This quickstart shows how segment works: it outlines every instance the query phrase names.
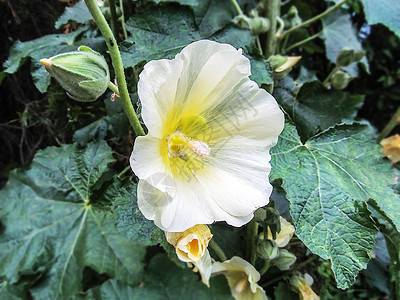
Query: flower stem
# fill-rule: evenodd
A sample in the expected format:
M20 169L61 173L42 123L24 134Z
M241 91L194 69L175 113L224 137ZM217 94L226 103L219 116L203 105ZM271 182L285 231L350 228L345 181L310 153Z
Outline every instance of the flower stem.
M280 276L276 277L262 285L263 288L265 288L283 279L291 274L296 271L301 269L305 266L317 259L320 258L316 255L312 255L312 256L302 263L299 264L294 266L292 269L286 272L285 272Z
M246 238L247 242L246 247L246 255L249 262L253 265L255 264L257 251L257 245L256 241L258 232L258 224L255 220L255 218L253 218L247 226L247 231Z
M338 66L335 66L335 67L328 75L325 79L322 84L326 87L328 84L331 78L335 73L338 69Z
M227 260L227 258L224 252L223 251L216 242L212 239L209 243L209 245L214 251L218 256L222 262Z
M286 49L283 50L283 53L287 53L286 52L291 50L292 49L300 46L305 44L314 39L318 37L323 33L321 32L318 33L309 37L294 44L290 46Z
M120 3L121 15L121 24L123 32L124 38L125 40L128 37L125 24L125 18L124 11L123 0L120 0L119 5Z
M87 6L102 34L106 42L112 61L118 85L119 94L123 108L133 128L136 135L146 135L135 113L129 94L125 77L124 70L121 57L117 43L115 38L109 26L97 4L95 0L84 0Z
M108 88L113 92L118 95L119 95L119 91L117 86L111 82L108 83Z
M119 40L118 28L117 17L116 8L115 4L115 0L109 0L109 5L111 16L111 25L112 31L117 40L118 42Z
M231 0L231 4L232 3L234 7L237 12L238 15L243 15L243 12L240 7L237 1L235 0Z
M276 47L277 41L276 33L277 29L277 17L279 17L280 13L280 0L270 0L265 4L267 5L266 10L266 16L267 18L270 22L270 28L269 30L266 34L266 38L265 57L267 58L275 54Z
M131 169L131 166L130 165L128 166L117 175L117 176L120 180L122 176Z
M261 276L267 272L270 267L270 260L266 260L264 265L262 269L259 271L260 275Z
M382 131L378 137L377 140L379 142L387 136L392 130L395 126L399 124L398 120L400 116L400 107L399 107L396 112L390 120L388 124L386 126Z
M348 1L346 0L344 0L340 2L328 9L324 12L302 23L298 25L291 28L285 32L283 33L282 38L286 37L285 36L298 29L309 25L317 21L334 11L339 8L345 3Z

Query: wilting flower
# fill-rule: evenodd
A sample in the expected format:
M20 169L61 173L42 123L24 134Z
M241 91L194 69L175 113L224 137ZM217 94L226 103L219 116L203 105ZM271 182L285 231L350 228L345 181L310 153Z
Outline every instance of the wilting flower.
M267 299L265 292L257 283L260 279L260 275L258 271L249 263L240 257L235 256L228 260L222 263L218 262L213 263L212 268L212 275L224 274L227 279L229 285L231 290L232 296L237 300L258 300Z
M281 229L279 233L276 233L276 239L273 239L272 233L270 229L268 227L268 239L273 240L276 242L277 246L281 248L286 246L289 242L293 236L295 229L293 225L284 218L280 216L280 219Z
M248 78L251 73L249 60L238 50L229 45L206 40L202 40L188 45L174 59L151 61L145 65L138 84L138 93L142 106L142 116L149 133L143 137L137 137L131 157L131 167L140 180L138 186L138 202L139 208L146 218L153 220L157 226L166 231L181 232L197 224L209 224L215 221L224 221L234 226L242 226L251 220L256 209L267 204L272 190L268 178L270 171L270 161L269 149L276 144L278 136L284 127L284 116L273 97ZM160 181L154 179L154 175L165 174L166 180Z
M383 154L387 157L394 163L396 163L400 161L400 135L398 134L386 138L381 141L381 145L383 146L382 151Z
M212 237L212 235L209 229L206 225L197 225L191 228L190 228L183 232L166 232L166 238L168 242L174 246L178 257L181 261L194 264L201 274L202 280L208 287L209 283L209 279L211 275L211 258L207 248L208 244Z
M313 279L309 274L305 274L304 276L300 275L292 277L291 281L290 281L293 286L297 289L301 300L319 300L320 298L311 288L312 283L313 285Z

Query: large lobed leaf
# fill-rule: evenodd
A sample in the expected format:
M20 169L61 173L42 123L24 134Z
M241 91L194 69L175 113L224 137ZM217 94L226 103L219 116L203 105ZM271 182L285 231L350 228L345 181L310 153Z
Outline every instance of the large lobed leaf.
M271 179L283 179L282 185L291 204L291 213L296 226L296 231L298 236L310 250L325 259L330 259L339 288L347 288L353 283L358 271L366 268L374 243L374 239L377 232L365 202L372 198L375 202L374 206L378 207L399 229L400 225L399 197L389 185L394 182L394 173L390 164L381 158L380 150L374 139L374 135L370 126L357 124L351 125L341 125L326 131L303 144L300 139L294 126L287 123L278 143L272 150L272 170Z
M327 129L336 124L349 120L353 120L356 115L357 111L362 105L364 98L362 95L351 95L342 91L333 89L329 90L324 87L319 81L308 82L303 85L297 93L297 86L287 77L284 81L287 85L281 83L274 91L274 95L279 103L288 114L297 126L300 135L303 141L307 140L316 134Z
M29 170L12 172L7 185L0 193L1 208L0 219L5 228L0 238L0 276L4 276L11 284L17 282L21 276L41 273L41 279L30 289L36 299L52 299L69 298L82 290L83 269L88 266L101 274L105 273L122 281L132 284L137 283L140 278L145 250L142 246L121 236L115 228L116 219L109 211L97 204L92 191L107 173L109 164L113 162L112 152L105 141L89 144L82 150L76 145L65 145L60 148L50 147L37 153Z
M139 13L129 19L126 26L131 35L121 46L121 55L125 67L133 67L142 62L159 59L171 59L187 45L195 41L207 38L223 43L228 43L237 48L242 48L246 54L246 48L254 42L254 37L251 36L250 31L241 29L230 25L226 27L221 31L211 36L205 35L197 28L192 12L188 8L182 7L167 7L157 7L149 11ZM272 72L267 62L262 60L257 60L249 55L245 54L250 60L253 74L250 78L255 81L260 85L273 83Z
M335 63L339 52L344 48L347 48L357 50L362 50L362 46L357 37L356 31L352 24L349 14L339 10L331 13L322 19L323 27L323 39L325 40L326 52L327 57L331 62ZM342 68L355 77L358 75L357 64L354 63L350 65ZM360 62L368 72L369 70L369 65L365 56Z
M151 300L168 299L208 299L212 300L233 299L226 281L223 276L219 276L210 280L210 289L199 281L196 281L194 274L189 268L183 269L176 266L164 255L159 254L152 259L148 267L142 284L138 287L133 287L115 280L110 280L106 282L101 286L90 290L87 298L96 300L109 299Z
M64 12L58 19L55 24L55 28L58 29L69 22L70 21L74 21L78 23L85 23L93 19L93 18L84 1L82 0L78 2L72 7L66 7L66 8Z
M393 32L400 38L400 23L399 19L400 11L400 0L362 0L364 10L368 24L372 25L377 24L382 24L388 28Z

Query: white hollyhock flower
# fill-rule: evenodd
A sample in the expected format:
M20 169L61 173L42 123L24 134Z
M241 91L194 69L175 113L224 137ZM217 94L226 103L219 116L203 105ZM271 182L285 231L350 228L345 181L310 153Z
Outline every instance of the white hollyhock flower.
M263 289L257 283L260 279L260 275L258 271L249 263L245 260L239 257L235 256L228 260L222 263L218 262L213 263L212 268L212 275L224 274L227 279L231 292L232 296L237 300L266 300L268 299Z
M279 248L285 247L293 237L295 230L294 226L284 218L280 216L280 221L281 227L280 232L276 233L276 239L273 239L272 233L270 229L269 227L268 229L268 239L273 240L274 240Z
M230 45L206 40L202 40L188 45L172 60L167 59L152 61L146 64L138 82L138 93L142 106L142 117L148 129L148 135L136 139L130 162L133 170L140 180L138 186L138 206L145 217L154 221L157 226L166 231L173 232L181 232L197 224L209 224L215 221L224 221L233 226L242 226L251 220L255 209L267 205L272 189L268 179L270 171L270 160L269 149L276 144L277 138L284 126L284 116L274 98L250 79L250 62L242 53L241 49L237 50ZM163 178L159 180L160 173Z

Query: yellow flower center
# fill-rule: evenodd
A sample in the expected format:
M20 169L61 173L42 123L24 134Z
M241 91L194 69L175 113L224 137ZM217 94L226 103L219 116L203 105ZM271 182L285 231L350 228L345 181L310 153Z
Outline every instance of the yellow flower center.
M161 150L164 158L164 162L169 166L173 176L188 179L192 178L195 173L202 168L211 152L210 146L202 140L206 139L205 134L206 123L205 119L199 116L188 116L190 117L181 118L179 123L171 133L165 135L165 141L162 141Z
M196 235L192 234L188 235L190 236L185 236L179 239L177 243L176 249L178 257L183 261L196 261L200 259L203 255L205 251L206 247L202 238Z

